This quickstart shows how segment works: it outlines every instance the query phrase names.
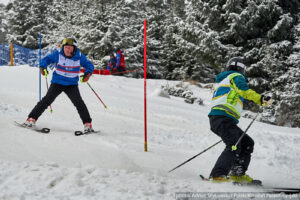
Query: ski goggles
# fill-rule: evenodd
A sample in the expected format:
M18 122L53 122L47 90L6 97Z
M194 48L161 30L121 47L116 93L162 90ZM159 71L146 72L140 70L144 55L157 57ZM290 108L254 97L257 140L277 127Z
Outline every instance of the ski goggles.
M234 61L228 64L230 65L227 66L237 66L245 70L246 69L246 65L242 64L244 63Z
M67 38L62 41L62 45L71 45L76 47L77 45L77 43L75 39L69 38Z

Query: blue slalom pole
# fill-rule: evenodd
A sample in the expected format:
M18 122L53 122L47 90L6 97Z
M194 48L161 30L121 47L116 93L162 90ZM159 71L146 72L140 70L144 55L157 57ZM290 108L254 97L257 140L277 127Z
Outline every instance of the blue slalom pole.
M39 67L38 65L39 71L39 101L41 101L41 74L40 70L41 62L41 41L42 37L40 33L39 35Z

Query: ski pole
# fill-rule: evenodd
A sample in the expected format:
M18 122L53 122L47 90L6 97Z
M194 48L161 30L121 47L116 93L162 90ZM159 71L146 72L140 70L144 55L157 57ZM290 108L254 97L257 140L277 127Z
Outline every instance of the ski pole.
M101 102L103 104L104 108L108 109L107 108L107 107L98 95L91 86L88 82L86 82L87 84L91 89L97 97Z
M46 84L47 90L47 92L49 88L48 85L47 76L45 76ZM50 105L50 113L52 113L53 112L51 103Z
M222 140L221 140L217 142L201 152L187 160L179 165L168 172L169 173L180 167L190 161L202 154L213 147L222 142ZM256 119L258 117L259 113L259 111L257 114L248 126L245 131L240 137L236 144L232 146L232 150L235 149L236 151L237 147L236 147L240 141L244 136L250 127Z
M232 151L233 151L237 150L237 146L245 135L248 130L254 122L258 116L260 112L258 110L258 112L254 118L243 133L239 138L235 145L232 146Z
M216 143L212 145L196 155L187 160L176 167L169 171L167 172L169 173L180 167L190 161L202 154L208 150L215 146L221 142L223 141L221 140Z

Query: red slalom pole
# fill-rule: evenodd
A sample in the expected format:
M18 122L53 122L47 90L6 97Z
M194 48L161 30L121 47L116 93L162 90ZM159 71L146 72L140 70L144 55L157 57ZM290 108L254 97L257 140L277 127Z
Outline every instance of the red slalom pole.
M144 151L147 152L147 100L146 91L147 87L146 86L147 73L147 69L146 54L147 56L146 51L146 25L147 23L145 19L144 21L144 118L145 122L144 120L145 130L145 136Z

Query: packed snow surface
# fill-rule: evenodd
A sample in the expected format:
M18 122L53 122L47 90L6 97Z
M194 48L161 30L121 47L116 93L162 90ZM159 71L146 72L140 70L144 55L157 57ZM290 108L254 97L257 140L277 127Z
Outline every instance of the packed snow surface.
M161 85L167 84L166 80L147 80L148 152L144 152L144 80L113 76L92 76L89 82L107 106L106 110L90 88L85 84L79 84L80 91L93 120L93 127L102 133L75 137L74 130L83 130L83 125L75 108L65 94L61 94L52 105L53 114L47 109L37 122L37 126L51 128L51 134L43 134L15 126L13 121L24 122L31 110L39 100L39 69L26 66L11 67L2 65L0 84L0 199L20 199L24 200L47 199L78 200L121 199L146 199L176 199L176 194L180 192L262 192L263 188L247 187L238 187L231 184L216 184L202 181L199 177L199 173L208 176L218 156L225 147L222 143L169 174L168 171L221 139L210 131L208 118L211 90L192 85L188 88L204 100L204 105L188 104L181 98L174 97L166 98L161 95ZM300 187L300 129L275 126L258 122L254 122L248 133L255 141L255 148L249 169L248 174L263 181L265 186L290 187ZM252 120L251 119L241 118L239 125L244 130ZM45 77L41 77L42 97L46 92ZM175 81L168 81L169 86L179 83Z

